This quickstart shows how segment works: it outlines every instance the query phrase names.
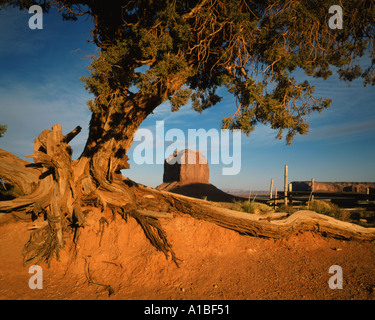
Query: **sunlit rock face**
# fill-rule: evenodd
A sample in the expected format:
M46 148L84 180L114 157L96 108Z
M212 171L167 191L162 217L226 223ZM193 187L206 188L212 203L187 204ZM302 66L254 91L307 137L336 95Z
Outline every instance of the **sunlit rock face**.
M164 167L163 182L180 182L180 184L203 183L209 184L209 167L208 162L201 152L195 150L189 149L186 149L177 151L177 150L164 161Z

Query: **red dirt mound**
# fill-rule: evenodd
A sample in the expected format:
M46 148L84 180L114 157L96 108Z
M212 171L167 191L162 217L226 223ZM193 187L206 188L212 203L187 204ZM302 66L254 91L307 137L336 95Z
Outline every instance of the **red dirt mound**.
M148 242L140 226L131 218L126 222L118 217L113 222L111 214L107 218L109 224L105 226L103 233L99 222L101 215L96 210L90 214L88 221L89 225L81 231L77 248L68 245L60 252L60 262L53 260L49 267L41 262L43 273L43 289L31 290L27 284L32 274L28 274L29 266L22 265L22 249L29 236L28 229L33 223L8 221L0 226L0 299L375 299L375 244L367 242L345 241L324 238L314 233L297 234L287 239L275 240L247 237L207 222L194 219L189 216L178 216L171 219L163 219L162 224L177 256L181 260L179 268ZM343 271L343 289L330 290L328 283L330 277L329 268L333 265L340 265ZM69 244L71 239L66 239Z

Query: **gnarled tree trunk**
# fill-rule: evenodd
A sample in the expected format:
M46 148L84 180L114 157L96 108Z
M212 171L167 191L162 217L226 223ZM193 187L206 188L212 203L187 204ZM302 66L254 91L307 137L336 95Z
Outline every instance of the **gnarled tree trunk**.
M26 157L33 158L34 164L24 161L5 151L0 150L0 177L21 189L26 194L13 200L0 202L0 212L14 214L23 219L45 219L49 222L41 228L34 230L29 241L25 246L24 255L25 263L42 259L48 260L64 246L65 235L70 236L76 241L81 227L85 226L85 214L83 208L98 206L105 210L111 210L114 215L120 214L125 220L130 215L139 222L150 242L167 256L171 255L173 261L177 263L172 247L159 223L159 218L172 217L171 213L178 214L189 214L195 218L206 220L247 235L278 238L303 230L311 230L329 236L347 239L375 240L375 228L365 228L310 212L300 212L282 220L262 219L258 216L245 214L217 207L206 202L138 185L122 176L120 170L128 168L127 153L132 143L134 135L141 122L162 102L157 98L136 95L126 103L122 112L110 111L99 113L93 113L90 125L90 134L85 148L79 160L71 161L72 151L68 143L81 131L79 127L63 136L61 125L56 124L49 130L44 130L35 141L33 154Z
M26 195L31 193L36 186L40 172L35 168L28 162L19 158L8 152L0 149L0 166L1 178L5 180L16 187L22 192Z
M10 201L0 202L0 212L14 213L19 217L25 219L29 218L34 219L44 215L49 223L41 230L36 230L25 248L25 261L31 261L37 258L43 258L48 259L64 245L64 233L74 230L75 237L84 223L83 206L101 206L103 210L110 209L114 214L119 213L125 218L129 215L134 216L142 226L151 242L166 254L173 252L157 220L153 217L141 213L137 209L144 208L136 198L134 190L129 190L129 184L125 183L120 171L129 167L126 154L132 144L134 135L140 124L161 102L159 96L145 96L141 94L136 94L127 100L120 112L111 107L99 113L93 113L90 125L90 131L88 141L80 158L73 162L71 158L72 152L68 142L80 132L79 127L64 136L60 125L55 125L49 130L44 130L35 141L33 154L25 157L33 158L34 164L24 161L4 151L0 153L3 161L0 167L0 177L20 188L27 195Z

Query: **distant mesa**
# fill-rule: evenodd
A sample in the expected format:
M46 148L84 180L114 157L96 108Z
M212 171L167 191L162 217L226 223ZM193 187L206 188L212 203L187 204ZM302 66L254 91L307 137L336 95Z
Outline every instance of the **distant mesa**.
M209 165L205 156L199 151L190 149L177 150L164 161L163 183L156 188L157 189L163 191L167 191L191 197L202 199L206 199L210 201L223 202L232 201L235 197L222 191L209 183Z
M375 193L375 183L365 182L320 182L314 181L314 191L317 192L331 192L329 193L345 192L366 193L367 187L371 195ZM291 183L293 191L311 191L311 181L296 181Z
M200 152L195 150L189 149L186 149L178 151L177 150L164 161L164 167L163 182L167 183L174 182L179 182L182 184L196 183L200 183L209 184L209 167L208 162L205 156Z

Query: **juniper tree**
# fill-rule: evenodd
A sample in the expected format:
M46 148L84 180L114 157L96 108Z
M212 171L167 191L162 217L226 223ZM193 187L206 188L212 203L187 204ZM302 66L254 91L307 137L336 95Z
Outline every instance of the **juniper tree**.
M296 134L306 134L308 130L308 116L313 112L320 112L329 107L331 99L314 97L314 87L306 80L298 83L292 73L300 69L311 77L326 79L335 71L344 82L363 77L364 85L375 84L374 61L375 3L370 0L348 0L340 2L343 12L343 29L331 29L328 22L331 16L329 9L336 1L307 1L185 0L155 1L151 0L120 1L88 0L41 0L37 1L1 0L0 5L27 8L32 4L42 5L45 12L58 9L64 19L75 20L88 15L94 22L91 41L100 49L90 65L90 75L81 79L94 98L87 103L92 114L88 139L82 154L77 161L72 161L69 141L80 132L80 127L64 136L58 125L41 133L34 146L34 166L19 166L17 175L12 175L0 166L0 176L14 183L23 176L35 186L29 194L12 202L2 202L0 211L21 211L35 218L44 214L48 217L49 225L34 237L44 237L43 245L35 248L30 241L27 259L43 256L47 258L63 245L63 233L70 228L77 230L84 224L83 206L99 206L124 216L131 215L142 225L150 241L166 254L173 252L157 220L146 215L144 209L169 212L172 206L178 211L194 214L202 210L183 200L171 200L170 196L158 194L153 202L145 199L135 185L125 182L119 170L129 168L127 153L131 146L135 132L146 117L165 101L170 101L172 113L190 101L194 110L201 112L220 103L219 88L224 88L235 97L236 105L232 113L222 120L222 128L239 129L249 135L259 123L267 124L277 131L277 137L290 144ZM363 69L358 59L365 55L370 56L371 65ZM34 180L41 174L42 179Z

